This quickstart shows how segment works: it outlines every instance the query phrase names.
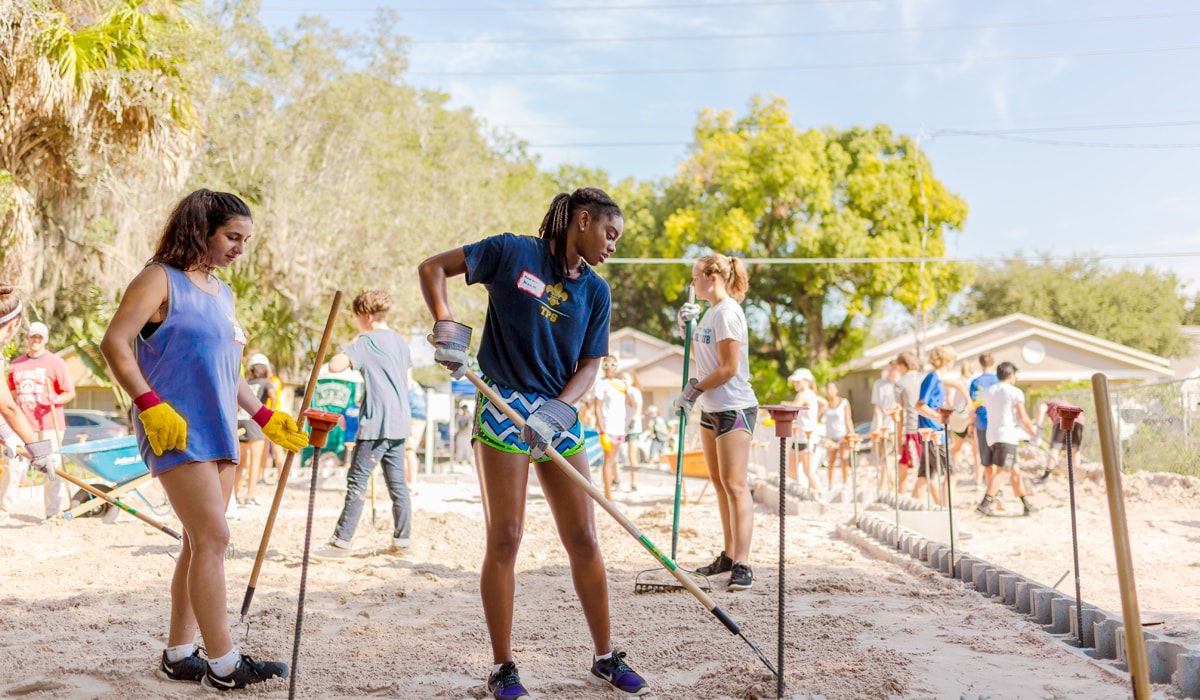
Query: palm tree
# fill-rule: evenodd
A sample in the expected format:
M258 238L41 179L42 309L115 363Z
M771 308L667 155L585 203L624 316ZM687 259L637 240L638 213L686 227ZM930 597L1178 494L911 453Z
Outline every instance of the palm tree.
M68 200L81 183L99 178L114 160L134 158L170 177L182 177L193 142L189 121L191 101L179 68L184 62L177 49L188 29L175 0L101 2L96 0L0 0L0 277L27 289L32 281L31 264L35 263L39 222Z

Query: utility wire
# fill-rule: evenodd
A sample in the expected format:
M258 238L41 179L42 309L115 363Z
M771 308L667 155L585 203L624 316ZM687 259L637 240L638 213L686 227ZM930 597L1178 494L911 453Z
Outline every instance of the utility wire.
M588 37L566 38L548 37L526 38L476 38L460 39L438 38L431 39L413 38L407 42L413 45L481 45L634 43L657 43L699 41L754 40L900 34L1022 28L1180 18L1200 16L1200 11L1135 15L1091 17L971 24L836 30L735 34L712 34L612 37Z
M934 129L930 134L930 141L937 137L960 136L996 139L1043 145L1128 149L1155 149L1162 150L1200 148L1200 143L1181 142L1177 143L1125 143L1070 141L1024 137L1019 134L1073 132L1193 126L1200 126L1200 121L1172 121L1117 124L980 130L949 128ZM624 142L564 143L550 144L528 144L528 148L547 149L623 147L682 147L694 145L694 142L672 141L630 141ZM797 128L790 125L778 128ZM731 127L731 131L739 128Z
M954 258L921 256L897 257L794 258L742 258L742 263L750 265L872 264L911 263L977 264L1005 262L1031 262L1036 263L1052 261L1093 260L1124 260L1193 257L1200 257L1200 252L1194 251L1176 252L1130 253L1098 253L1039 256L1006 256L967 258ZM614 258L607 259L606 264L695 264L696 258Z
M938 58L895 61L871 61L840 63L763 66L690 67L630 69L524 70L442 71L409 71L406 75L425 77L539 77L557 79L567 76L613 76L753 73L900 67L943 65L966 65L974 63L992 63L1056 59L1190 51L1200 49L1200 44L1162 47L1141 47L1069 52L1056 52L963 58Z
M889 3L897 0L739 0L735 2L687 3L602 4L563 6L492 6L454 7L436 6L391 8L400 13L458 14L463 13L542 13L565 12L610 12L691 9L719 9L753 7L810 6ZM263 6L262 11L309 13L372 13L378 11L378 7L342 7L323 9L303 9L287 6Z

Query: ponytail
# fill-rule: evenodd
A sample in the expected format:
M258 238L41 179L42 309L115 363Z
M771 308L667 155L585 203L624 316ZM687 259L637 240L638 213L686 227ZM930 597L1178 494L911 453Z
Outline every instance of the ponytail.
M577 189L572 194L562 193L555 195L547 211L539 228L539 236L553 243L555 269L558 274L565 275L569 272L567 261L567 242L569 227L579 209L587 210L592 217L622 216L620 206L605 192L597 188L586 187Z
M744 300L749 287L748 274L744 264L740 258L716 253L712 253L700 258L698 262L704 275L716 275L724 287L726 292L740 303Z

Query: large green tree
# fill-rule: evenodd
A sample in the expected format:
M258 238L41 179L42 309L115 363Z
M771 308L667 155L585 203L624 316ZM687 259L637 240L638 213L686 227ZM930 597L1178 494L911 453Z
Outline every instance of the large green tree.
M782 379L799 363L824 369L853 357L860 349L873 321L890 302L913 311L932 311L964 285L967 271L953 264L879 263L842 263L837 258L938 257L944 255L947 234L960 229L968 212L964 201L933 176L932 166L912 138L894 133L889 127L802 130L793 124L783 99L755 97L742 118L729 111L703 111L695 127L694 143L677 176L661 186L657 199L631 213L644 240L621 251L654 252L660 257L693 258L709 250L771 260L773 264L750 264L751 283L746 305L752 332L756 385L776 398L786 390ZM639 265L610 274L623 276L622 293L639 286L634 279L651 283L674 305L691 275L686 264L644 272ZM670 308L648 302L646 308L619 308L620 323L661 327L670 326Z
M188 56L180 49L191 30L175 2L132 0L101 2L85 0L0 0L0 235L1 275L33 292L33 301L54 307L57 279L43 280L48 271L42 249L62 242L45 232L61 233L61 221L69 215L85 185L100 189L123 167L119 161L139 161L138 170L166 177L180 174L193 143L189 128L192 109L191 96L179 69Z
M1183 292L1183 286L1174 274L1153 269L1109 268L1096 259L1082 258L1058 262L1044 257L1036 262L1015 261L981 267L964 299L965 306L957 320L970 323L1015 313L1023 313L1151 353L1171 357L1187 353L1189 348L1179 328L1187 312L1187 299Z

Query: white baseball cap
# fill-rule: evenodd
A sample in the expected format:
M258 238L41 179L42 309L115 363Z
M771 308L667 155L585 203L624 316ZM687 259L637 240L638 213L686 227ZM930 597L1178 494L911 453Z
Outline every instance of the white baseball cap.
M788 381L790 382L794 382L806 379L812 381L816 381L810 370L806 368L801 368L796 370L789 376Z
M261 353L257 353L252 355L247 364L247 366L262 365L269 367L271 366L267 357Z
M43 322L31 322L26 336L41 336L42 338L49 339L49 334L48 328Z

